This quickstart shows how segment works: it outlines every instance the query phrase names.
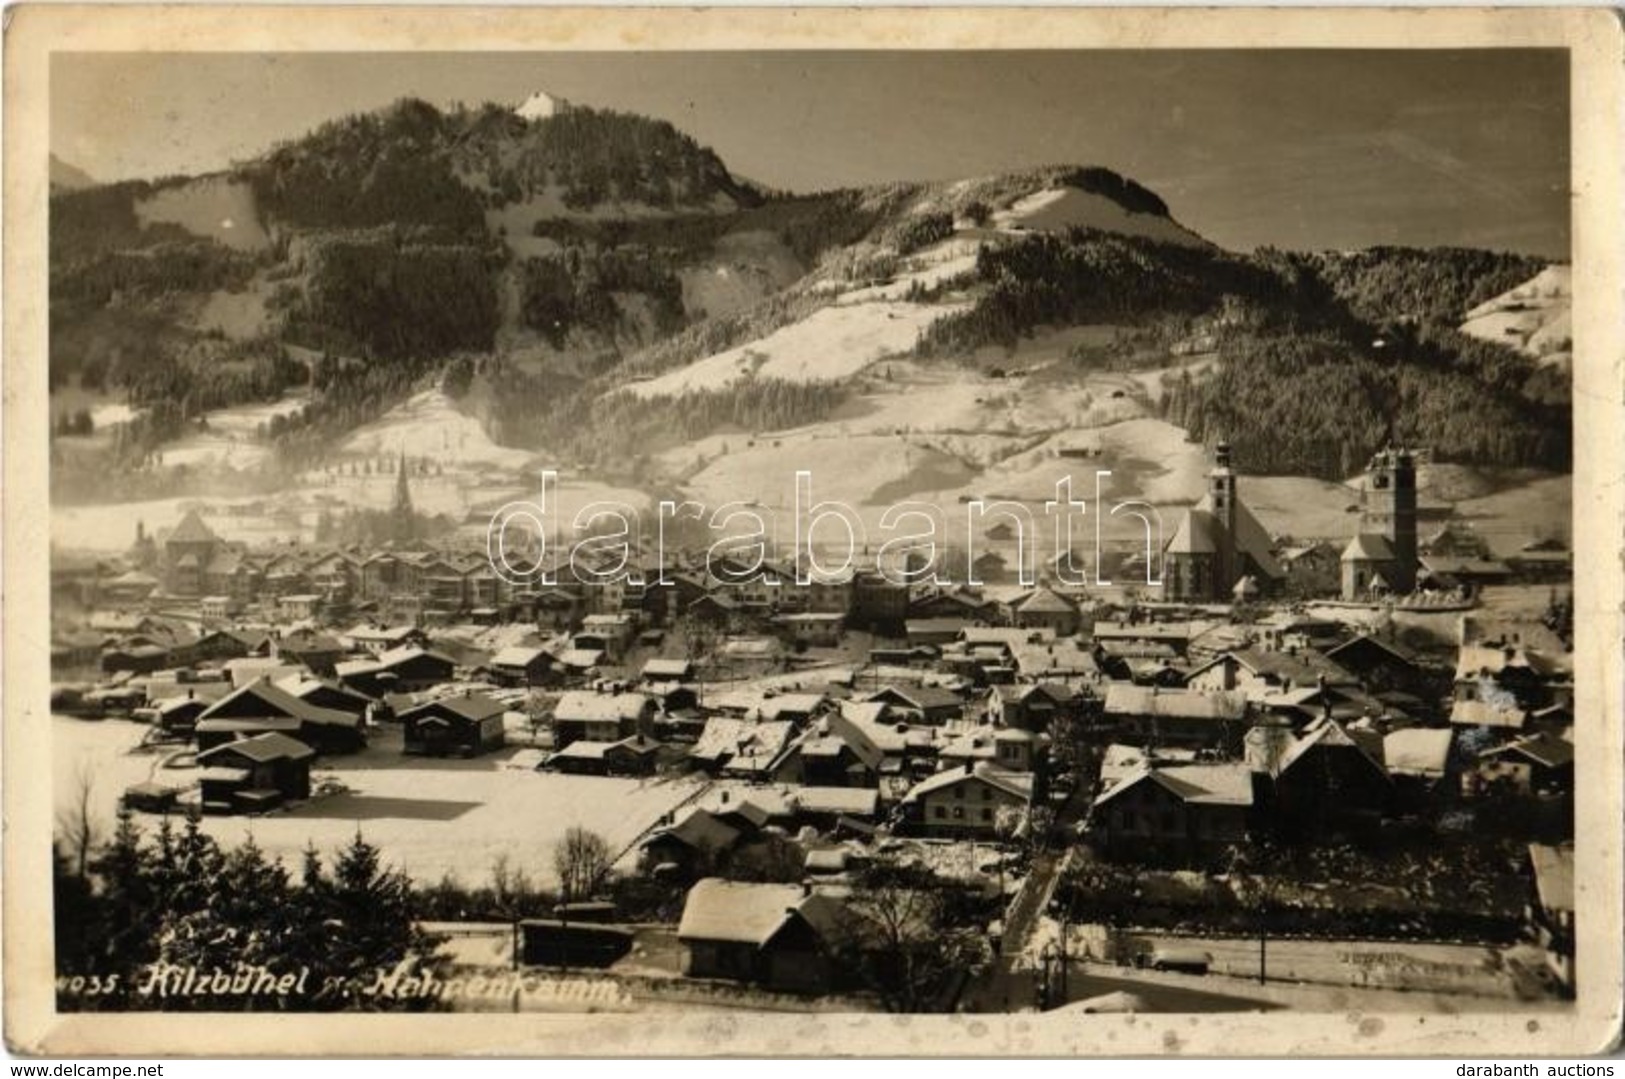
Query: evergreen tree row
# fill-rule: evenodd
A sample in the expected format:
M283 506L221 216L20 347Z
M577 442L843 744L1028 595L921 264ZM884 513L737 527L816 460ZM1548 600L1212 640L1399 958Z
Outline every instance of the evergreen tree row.
M409 882L403 874L381 866L378 850L360 836L326 861L312 847L296 871L269 857L250 838L227 851L189 819L177 830L166 818L151 837L124 811L108 844L76 863L59 849L54 859L58 1007L63 1010L305 1011L366 1010L398 1005L369 992L383 973L430 964L431 942L416 928ZM223 979L208 979L204 992L181 992L186 970L202 976L220 972ZM283 988L261 978L258 993L243 971L268 971Z

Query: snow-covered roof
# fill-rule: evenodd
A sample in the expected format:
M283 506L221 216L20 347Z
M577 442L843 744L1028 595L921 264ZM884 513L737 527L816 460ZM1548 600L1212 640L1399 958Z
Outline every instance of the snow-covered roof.
M1491 701L1471 699L1454 701L1449 722L1457 726L1469 726L1502 729L1521 729L1526 723L1526 712L1513 701Z
M1535 882L1542 907L1548 910L1573 912L1575 891L1574 882L1574 860L1572 847L1555 847L1538 844L1530 844L1529 851Z
M1392 548L1385 536L1374 533L1357 533L1350 540L1340 555L1341 561L1347 562L1358 561L1392 561L1395 556Z
M1253 777L1249 767L1241 763L1194 764L1171 766L1144 765L1108 788L1095 800L1098 807L1144 782L1155 783L1186 803L1193 804L1248 806L1253 805Z
M927 794L940 790L948 789L965 782L978 782L994 788L1024 801L1032 796L1032 777L1027 774L1010 772L990 766L985 762L979 762L971 769L956 767L940 771L915 785L903 799L903 803L912 803Z
M555 721L582 721L635 720L641 716L649 701L644 695L636 693L607 694L578 690L567 692L561 696L554 709Z
M1172 718L1224 720L1239 720L1246 715L1247 702L1243 693L1228 691L1205 692L1193 690L1165 689L1153 686L1141 686L1123 682L1113 682L1108 686L1103 711L1109 715L1139 715Z
M1409 728L1390 732L1384 739L1384 761L1390 774L1434 778L1442 776L1445 772L1454 732L1448 728Z
M808 895L800 885L738 882L706 877L689 890L677 935L680 940L708 940L748 944L760 947L768 943L790 919L802 916L802 908L817 900L817 906L833 902L826 897ZM823 919L808 909L809 919L816 927Z
M501 649L493 655L489 661L490 666L528 667L538 659L549 655L546 650L540 647L510 646Z

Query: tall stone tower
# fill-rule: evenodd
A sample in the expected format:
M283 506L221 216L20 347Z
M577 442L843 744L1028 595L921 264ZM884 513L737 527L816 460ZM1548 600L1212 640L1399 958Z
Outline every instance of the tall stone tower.
M1239 576L1235 539L1237 519L1236 477L1231 465L1231 446L1226 440L1215 445L1215 462L1208 474L1208 497L1213 518L1222 526L1214 559L1213 588L1215 598L1224 599L1228 590Z
M1369 530L1383 535L1389 542L1394 558L1389 584L1394 592L1404 594L1414 590L1418 565L1417 493L1415 455L1408 449L1387 448L1374 457L1369 470L1371 475L1366 514Z

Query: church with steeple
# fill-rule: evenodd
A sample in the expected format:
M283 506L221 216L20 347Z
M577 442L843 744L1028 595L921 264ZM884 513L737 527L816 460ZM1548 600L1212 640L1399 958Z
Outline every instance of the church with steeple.
M416 539L417 527L416 515L411 497L408 480L409 464L403 448L400 453L396 474L396 482L390 514L390 525L391 539L398 545L410 544Z
M1416 455L1408 449L1389 448L1377 454L1370 463L1368 485L1363 495L1363 511L1359 530L1341 554L1341 589L1344 600L1364 600L1385 595L1405 596L1415 589L1418 566L1417 488Z
M1272 539L1240 498L1229 444L1221 441L1214 449L1214 464L1208 473L1204 496L1182 515L1178 527L1163 551L1164 598L1178 602L1227 603L1271 593L1285 572L1272 553Z

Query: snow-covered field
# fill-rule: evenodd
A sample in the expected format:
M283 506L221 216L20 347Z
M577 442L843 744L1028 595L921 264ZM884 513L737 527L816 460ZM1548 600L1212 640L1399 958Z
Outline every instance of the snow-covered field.
M88 505L55 506L51 508L51 534L53 546L71 550L106 552L121 552L129 548L135 538L136 523L140 522L150 534L173 528L190 509L206 502L210 508L221 509L237 504L235 500L204 500L193 497ZM217 513L205 515L205 522L220 538L252 544L279 542L305 534L306 526L302 519L265 514L243 515Z
M1201 245L1201 239L1167 218L1151 214L1132 213L1108 197L1068 187L1040 191L1017 201L1008 209L994 214L992 223L1001 228L1022 228L1038 231L1060 231L1073 227L1093 228L1169 242Z
M402 452L414 457L429 457L446 468L489 466L516 470L526 466L534 456L531 452L502 446L492 441L479 420L458 410L454 402L437 389L417 394L379 419L355 430L341 446L340 455L396 455Z
M304 394L294 394L273 402L242 405L206 414L208 429L191 434L161 448L163 464L170 467L185 465L192 468L226 467L241 470L258 467L266 458L270 448L260 440L260 424L268 425L274 417L292 415L305 407L309 400Z
M94 428L98 430L118 424L128 422L136 417L140 411L127 404L119 402L110 402L98 405L91 409L91 417Z
M754 341L725 351L647 381L632 384L626 388L641 396L678 396L685 392L719 390L750 376L800 382L843 381L884 357L912 350L921 330L941 317L961 309L964 305L879 302L822 308L807 318Z
M571 776L502 769L499 762L517 750L510 749L471 761L428 761L400 756L398 742L386 737L363 754L320 760L312 775L315 784L332 777L353 793L319 797L294 809L257 818L206 817L202 829L231 847L250 835L270 855L296 867L308 843L327 854L353 839L357 831L382 849L385 860L427 885L450 873L469 885L484 883L499 856L543 886L553 882L552 850L570 826L583 826L603 836L616 853L629 846L660 817L699 791L691 782ZM112 826L117 798L127 786L155 777L179 785L196 775L194 770L157 768L157 755L127 753L147 727L115 719L93 723L59 717L52 721L55 740L53 798L59 812L71 806L82 764L93 771L93 815L104 837ZM150 833L157 819L138 817Z
M1572 349L1572 273L1568 265L1551 265L1524 283L1468 312L1460 330L1468 335L1511 346L1538 360L1541 365L1568 365Z

